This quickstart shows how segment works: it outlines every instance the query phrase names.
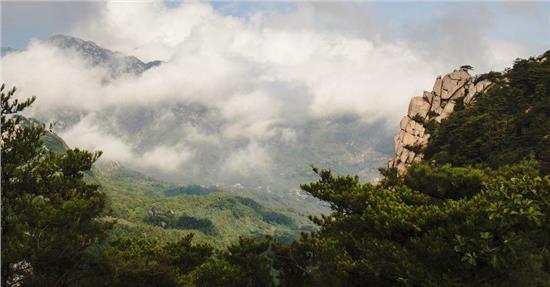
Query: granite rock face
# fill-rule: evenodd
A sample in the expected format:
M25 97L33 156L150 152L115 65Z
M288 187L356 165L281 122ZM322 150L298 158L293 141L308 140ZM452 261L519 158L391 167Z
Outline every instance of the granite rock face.
M431 92L425 91L421 97L413 97L410 102L407 115L400 121L400 131L394 138L394 145L395 157L388 162L388 168L395 168L400 175L404 175L412 163L422 160L423 156L419 151L428 144L430 136L426 131L423 124L429 120L434 120L440 122L451 115L454 111L457 102L462 100L466 106L472 104L475 100L476 95L488 89L492 84L490 80L475 81L466 70L460 69L441 77L437 77Z

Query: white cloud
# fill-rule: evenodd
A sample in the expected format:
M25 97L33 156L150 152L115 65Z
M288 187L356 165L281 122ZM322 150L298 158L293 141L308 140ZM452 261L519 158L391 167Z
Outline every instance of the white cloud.
M140 164L147 168L154 168L163 172L174 172L181 168L184 169L183 164L188 161L192 158L192 153L184 148L178 147L159 146L151 150L144 153L140 160L139 166Z
M245 148L239 149L231 153L225 162L224 166L224 170L232 173L247 176L252 174L256 174L262 172L266 172L271 164L271 158L266 150L257 143L255 142L250 142Z
M104 2L99 16L75 28L74 35L122 53L136 56L145 61L164 60L163 64L147 71L138 77L125 77L106 82L107 69L89 67L87 62L77 56L37 42L32 43L25 51L10 54L1 60L3 82L20 87L20 96L38 95L34 110L35 115L55 114L61 111L75 110L101 117L88 116L61 134L71 145L105 151L104 157L116 159L142 169L155 169L160 172L178 174L201 168L201 158L193 154L208 146L207 158L234 174L247 174L268 169L273 160L269 152L269 142L278 140L288 144L297 142L297 132L307 121L344 115L358 116L366 123L388 122L393 129L405 112L410 98L430 89L436 76L449 71L466 61L481 73L489 69L501 69L518 56L525 56L525 47L514 43L496 42L484 37L483 32L464 19L442 22L433 29L418 33L419 39L395 39L385 32L383 20L361 12L350 6L305 4L286 14L265 12L256 14L247 19L224 16L205 3L185 3L176 8L168 8L161 2ZM130 108L140 108L154 115L137 114L136 127L125 129L116 121L128 117ZM207 107L210 111L190 116L188 111L177 112L178 105ZM454 23L464 23L465 33L455 31ZM181 117L189 117L189 122L179 125Z
M94 123L93 116L88 116L81 120L75 125L59 135L67 142L69 146L95 151L100 150L103 152L102 159L111 160L116 160L124 162L134 161L135 155L130 144L123 141L121 137L106 133L104 130Z
M1 59L2 75L3 81L20 88L20 94L39 96L33 108L42 112L62 106L68 106L84 110L94 110L100 108L109 100L104 88L100 84L107 72L104 68L92 67L87 65L85 60L81 59L75 54L62 51L37 42L32 42L25 52L11 53Z
M122 162L127 166L145 169L154 169L165 173L176 172L186 162L192 158L192 154L189 150L182 146L166 146L160 145L141 153L137 152L131 144L123 140L121 136L107 133L106 130L95 123L93 116L87 116L65 132L59 135L66 140L69 146L95 151L101 150L103 152L101 160L114 160Z
M215 134L207 133L200 130L196 127L190 124L186 124L183 128L183 132L185 135L185 139L191 142L191 143L200 144L207 144L216 145L220 144L220 139L219 135Z
M77 35L116 50L148 60L159 59L167 61L159 67L148 71L138 78L123 78L108 84L102 82L105 71L98 68L91 69L73 55L68 56L39 44L32 44L26 52L10 55L1 61L6 79L40 96L38 107L44 109L66 105L92 110L97 110L110 105L144 105L152 102L175 101L196 102L218 108L244 132L250 130L250 123L255 120L261 121L253 131L272 133L266 126L272 121L285 116L283 110L289 106L289 96L270 89L273 82L285 87L304 86L304 94L292 97L311 97L303 107L302 113L320 117L354 113L369 121L387 119L393 122L405 111L409 97L420 94L423 89L430 89L435 76L453 69L440 57L429 57L446 52L443 43L457 51L453 34L443 33L440 26L436 32L445 36L436 53L428 53L425 46L420 50L409 42L396 40L383 42L354 33L341 33L326 26L331 23L337 26L344 20L333 17L321 27L313 25L315 12L327 16L324 5L308 5L296 11L296 15L304 14L308 17L266 17L254 22L222 15L207 4L187 3L175 8L167 8L162 2L107 2L104 6L100 17L74 31ZM469 40L477 40L476 47L489 47L473 59L483 59L484 63L468 63L478 67L500 68L521 53L522 46L492 42L480 36L480 31L471 33ZM290 23L301 29L292 29L289 23L282 25L278 22L291 19ZM352 10L340 9L343 17ZM30 70L27 63L34 63Z

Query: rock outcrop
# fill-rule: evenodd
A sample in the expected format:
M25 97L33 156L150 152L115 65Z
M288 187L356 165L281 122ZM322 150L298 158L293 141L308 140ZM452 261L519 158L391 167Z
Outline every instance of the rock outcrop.
M426 131L424 123L429 120L433 120L440 122L452 113L458 100L462 100L466 106L475 101L475 96L490 87L492 83L488 80L475 81L465 69L460 69L448 74L443 77L439 76L437 77L431 92L425 91L422 96L413 97L410 102L407 115L400 121L400 132L394 137L395 151L395 157L390 160L388 164L388 168L395 168L400 175L404 174L409 166L414 162L420 161L424 155L420 152L427 144L430 136Z

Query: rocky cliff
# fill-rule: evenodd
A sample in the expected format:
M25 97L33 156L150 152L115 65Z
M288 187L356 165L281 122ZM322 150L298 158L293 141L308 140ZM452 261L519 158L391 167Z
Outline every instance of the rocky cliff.
M474 78L468 73L467 68L462 68L442 77L438 76L431 92L424 91L422 96L413 97L410 102L407 115L403 117L400 123L400 131L394 138L394 145L395 157L388 162L388 168L395 168L400 175L404 174L409 166L414 162L420 161L423 157L421 151L428 143L430 136L423 124L433 119L439 123L453 112L458 101L462 101L466 105L471 104L475 99L476 95L484 91L492 85L491 81L485 79L481 80Z

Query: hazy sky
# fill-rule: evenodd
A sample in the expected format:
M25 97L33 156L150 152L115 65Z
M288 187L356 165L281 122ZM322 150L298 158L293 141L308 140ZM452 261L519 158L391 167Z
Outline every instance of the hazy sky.
M520 1L498 2L489 1L479 2L469 1L461 2L416 2L412 1L398 2L359 2L352 3L353 9L331 9L326 13L333 14L333 18L351 16L348 30L362 30L361 25L376 22L377 28L382 29L393 37L429 37L434 35L419 35L422 31L433 29L430 25L435 24L446 15L452 14L473 23L485 36L498 41L505 41L530 46L534 50L550 46L550 2L536 2ZM44 38L55 33L70 33L76 26L99 16L103 4L99 1L2 1L2 47L23 48L31 38ZM239 1L235 2L215 1L212 5L223 14L246 18L259 12L274 11L282 13L290 13L302 5L308 5L301 2L261 1ZM345 0L340 2L316 2L322 6L346 6ZM178 1L165 1L166 6L176 8L182 3ZM365 11L363 15L353 10ZM372 21L366 17L372 17L376 21ZM455 27L458 31L463 27Z
M21 50L1 58L2 80L19 88L20 94L39 96L32 110L37 115L79 114L78 122L62 134L71 146L104 150L103 158L120 160L143 169L152 169L175 175L201 173L201 151L218 151L214 164L225 174L262 172L268 174L270 165L277 157L271 147L279 145L298 145L297 139L309 123L339 117L359 118L364 125L392 134L398 129L399 119L405 114L410 98L432 88L435 77L467 64L474 66L476 74L509 67L515 58L539 55L550 48L550 3L504 2L415 2L195 2L191 3L130 1L120 2L2 2L2 45ZM105 81L109 71L101 67L93 67L79 56L39 41L59 32L93 41L103 47L148 61L163 60L163 64L147 71L138 77L124 77ZM202 118L204 125L189 125L178 106L201 106L210 112ZM203 128L213 123L214 128Z

